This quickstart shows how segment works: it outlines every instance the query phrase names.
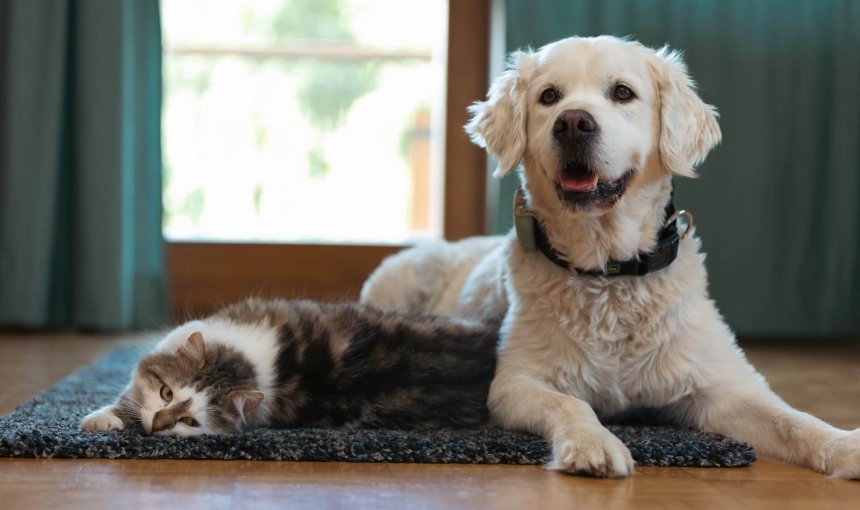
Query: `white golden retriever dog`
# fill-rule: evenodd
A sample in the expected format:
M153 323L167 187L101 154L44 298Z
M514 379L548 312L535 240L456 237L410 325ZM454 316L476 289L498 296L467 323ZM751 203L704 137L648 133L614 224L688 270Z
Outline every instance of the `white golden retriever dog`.
M499 160L497 175L503 175L522 165L521 177L525 206L540 223L550 246L571 269L562 268L541 251L532 250L514 234L419 246L387 259L365 284L361 299L379 306L502 320L498 369L488 397L492 419L501 426L540 434L553 445L553 469L615 478L630 475L635 466L627 447L600 423L640 408L656 408L674 422L744 440L762 454L844 478L860 478L860 429L846 432L792 408L771 391L762 376L748 363L708 293L706 269L694 235L681 238L673 263L640 276L604 276L613 261L637 260L654 251L665 225L674 176L693 177L694 168L721 139L715 109L700 100L679 53L664 48L656 51L635 42L606 37L564 39L537 50L513 53L508 70L492 84L486 101L473 104L467 132Z

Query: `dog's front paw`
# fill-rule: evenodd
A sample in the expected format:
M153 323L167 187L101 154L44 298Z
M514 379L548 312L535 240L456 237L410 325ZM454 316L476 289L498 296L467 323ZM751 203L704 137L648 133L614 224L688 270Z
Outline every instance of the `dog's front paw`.
M88 432L115 431L124 430L124 424L121 419L115 415L111 407L105 407L86 416L82 421L80 425L81 430Z
M828 445L825 468L827 473L835 477L849 479L860 479L860 429L855 429L854 431L844 434L833 440Z
M584 474L601 477L626 477L633 473L635 463L627 447L614 435L608 430L600 425L595 427L577 427L568 429L556 434L553 443L553 459L547 467L551 469L560 470L575 474Z

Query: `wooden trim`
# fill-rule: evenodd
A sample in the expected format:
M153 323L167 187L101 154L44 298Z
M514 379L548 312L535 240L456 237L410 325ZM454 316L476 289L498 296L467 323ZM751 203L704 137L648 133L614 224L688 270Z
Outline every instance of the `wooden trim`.
M209 313L219 306L251 296L335 300L356 299L364 281L384 258L401 250L403 246L264 244L172 242L167 246L167 260L172 288L172 301L176 318L185 319Z
M491 0L450 0L449 5L448 50L445 152L445 182L444 235L446 239L455 240L486 233L486 180L487 162L485 152L470 141L463 128L468 120L467 108L472 102L485 98L489 76L490 24Z
M209 313L220 306L249 296L324 299L356 299L364 281L383 259L405 247L388 245L265 244L169 242L167 246L168 274L172 289L172 300L176 319L181 320ZM466 106L486 95L488 76L491 0L451 0L449 4L449 22L445 138L444 237L453 240L485 233L486 157L484 151L471 143L462 129L468 118Z

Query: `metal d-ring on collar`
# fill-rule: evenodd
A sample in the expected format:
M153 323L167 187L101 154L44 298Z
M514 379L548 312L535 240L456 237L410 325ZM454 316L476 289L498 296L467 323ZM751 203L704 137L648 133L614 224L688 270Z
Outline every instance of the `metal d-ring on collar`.
M694 217L692 213L683 209L670 215L667 219L664 224L664 228L668 227L671 224L676 223L677 225L677 220L681 217L685 217L685 228L683 234L679 235L681 240L685 239L690 233L694 226Z
M603 271L585 270L572 267L550 243L544 228L540 221L527 206L521 186L518 186L514 199L514 221L519 244L527 252L540 251L553 263L564 269L581 275L609 277L628 275L633 276L640 276L668 267L676 258L680 241L689 235L694 225L693 214L685 210L676 211L671 197L664 210L667 219L659 233L657 245L651 252L641 252L635 257L626 261L608 260ZM681 217L686 218L686 227L683 233L679 235L677 226Z

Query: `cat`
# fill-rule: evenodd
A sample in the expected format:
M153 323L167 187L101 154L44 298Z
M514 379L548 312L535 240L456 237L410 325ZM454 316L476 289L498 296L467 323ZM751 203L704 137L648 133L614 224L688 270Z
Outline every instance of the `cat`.
M82 431L111 431L140 426L146 434L187 436L237 433L251 428L328 427L417 428L465 427L483 424L487 419L486 398L494 372L498 325L463 320L380 310L363 304L251 299L227 307L210 317L185 323L171 331L137 366L130 382L115 403L87 415L80 424Z

